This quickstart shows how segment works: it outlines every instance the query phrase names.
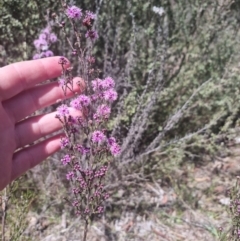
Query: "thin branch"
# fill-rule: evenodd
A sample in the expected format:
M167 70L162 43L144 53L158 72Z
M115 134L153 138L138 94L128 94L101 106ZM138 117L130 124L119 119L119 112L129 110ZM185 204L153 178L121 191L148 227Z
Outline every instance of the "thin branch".
M163 30L159 25L158 35L158 39L162 38L162 44L161 48L157 48L157 52L155 60L155 66L160 54L160 69L158 73L158 77L155 86L153 85L154 90L146 104L144 102L145 99L153 79L153 75L148 79L147 84L140 98L140 102L138 106L137 110L133 118L127 137L123 143L122 148L121 159L125 159L131 157L135 148L136 148L139 141L141 139L144 132L147 129L149 116L155 106L156 101L164 85L164 70L165 62L167 54L167 46L168 32L167 28ZM160 52L159 49L163 49Z
M210 79L206 81L197 88L199 89L197 89L177 112L171 116L167 122L167 123L163 129L163 131L159 133L148 147L147 150L148 151L156 147L156 145L160 145L159 144L162 140L162 139L168 131L170 131L175 125L175 124L179 122L183 115L185 110L188 108L189 104L199 91L208 83L213 79L211 77Z

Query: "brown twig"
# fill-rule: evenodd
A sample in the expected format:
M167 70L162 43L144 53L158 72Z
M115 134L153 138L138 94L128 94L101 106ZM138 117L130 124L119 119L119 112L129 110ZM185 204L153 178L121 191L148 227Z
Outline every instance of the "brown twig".
M84 232L83 241L86 241L88 229L88 221L86 218L85 223Z

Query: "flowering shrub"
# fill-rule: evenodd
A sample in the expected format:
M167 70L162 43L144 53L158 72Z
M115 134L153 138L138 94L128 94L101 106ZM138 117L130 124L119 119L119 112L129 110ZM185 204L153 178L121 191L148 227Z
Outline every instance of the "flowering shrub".
M73 199L67 198L68 202L74 207L76 215L80 215L85 221L84 241L86 239L88 222L93 219L94 215L103 213L104 209L103 203L109 196L104 187L104 178L109 168L112 159L120 153L120 147L115 138L107 135L105 127L111 113L111 103L117 99L118 95L114 88L115 84L114 80L109 76L100 80L98 76L98 72L94 70L93 64L95 63L95 59L92 55L91 51L94 40L98 39L98 34L93 28L93 22L95 18L95 14L89 11L84 11L76 6L68 6L63 2L63 12L70 22L75 32L76 41L73 45L66 35L69 44L72 49L73 55L76 55L80 65L82 65L82 74L81 76L83 83L77 83L85 86L85 92L73 98L68 106L65 102L58 107L56 116L62 124L66 136L61 139L61 148L66 152L60 162L65 166L69 166L69 170L65 178L70 182ZM73 84L72 69L67 66L68 62L64 57L60 57L59 62L62 68L62 76L59 80L59 84L66 95L67 88L72 91ZM64 33L66 24L65 21L59 21L56 16L56 21ZM81 34L75 30L80 22L84 28L85 34ZM82 115L75 116L71 115L70 108L80 111ZM84 42L89 47L83 48Z

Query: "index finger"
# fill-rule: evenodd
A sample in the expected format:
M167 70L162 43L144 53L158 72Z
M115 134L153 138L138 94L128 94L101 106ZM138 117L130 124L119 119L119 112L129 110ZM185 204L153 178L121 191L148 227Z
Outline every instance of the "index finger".
M58 62L60 57L49 57L51 58L46 58L35 60L27 61L11 64L7 66L0 68L0 100L5 100L10 98L16 95L24 90L29 88L39 83L49 79L57 77L61 75L62 67Z

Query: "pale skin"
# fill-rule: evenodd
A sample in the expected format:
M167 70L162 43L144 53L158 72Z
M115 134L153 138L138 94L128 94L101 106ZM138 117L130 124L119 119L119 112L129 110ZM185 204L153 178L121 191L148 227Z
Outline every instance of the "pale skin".
M66 98L62 89L57 82L39 85L42 82L60 76L62 71L61 67L58 63L59 57L52 57L43 59L16 63L0 68L0 190L4 189L8 184L31 168L37 165L60 149L60 140L63 134L56 134L49 138L43 140L36 144L31 144L41 138L54 133L61 129L61 123L55 118L56 112L35 116L27 117L36 111L43 108L51 105L62 99L71 97L74 93L68 90ZM74 91L79 92L79 86L74 83ZM80 79L75 79L76 83Z

